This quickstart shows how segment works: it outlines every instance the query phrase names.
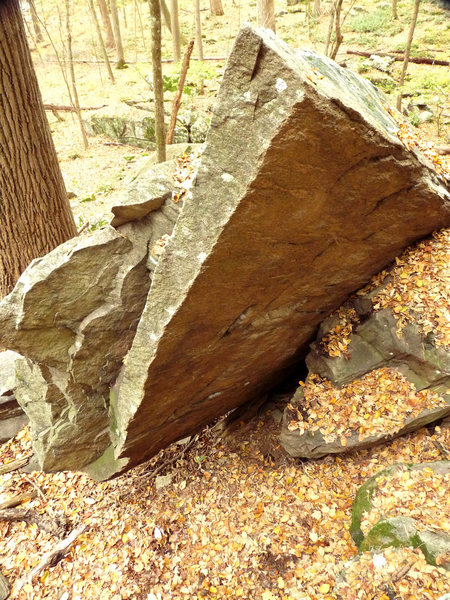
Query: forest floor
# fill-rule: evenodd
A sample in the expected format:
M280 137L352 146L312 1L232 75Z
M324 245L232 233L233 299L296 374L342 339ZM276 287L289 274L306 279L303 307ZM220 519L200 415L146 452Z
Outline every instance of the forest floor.
M63 524L56 536L24 522L0 522L0 568L14 586L13 597L19 600L135 599L140 600L199 599L292 600L334 600L339 597L336 581L340 563L354 557L357 551L349 533L352 503L358 489L368 477L395 462L426 462L447 459L450 446L450 422L426 428L377 448L319 460L301 461L286 457L278 446L273 411L263 412L249 421L238 421L227 427L223 418L188 441L172 445L145 464L111 482L98 483L79 473L26 473L16 471L0 476L1 497L34 491L38 494L22 506ZM67 189L78 195L71 203L79 226L88 221L93 229L104 222L112 203L122 194L128 178L133 175L149 151L111 144L105 137L89 138L89 148L84 151L75 118L65 116L62 122L48 114ZM115 72L117 83L113 86L96 64L76 63L80 100L83 106L106 104L117 107L124 98L142 98L151 94L144 77L151 69L147 61L148 33L139 28L148 5L138 2L129 7L125 46L134 62L126 69ZM404 47L412 4L404 0L399 2L400 22L391 21L386 2L360 1L346 19L344 44L337 60L358 71L383 80L384 92L394 91L390 79L397 79L401 63L395 63L392 78L372 69L364 58L347 55L345 49L396 50ZM345 600L423 600L435 600L450 589L450 582L443 569L426 565L419 550L403 554L401 563L392 561L390 592L371 586L374 573L362 570L354 583L354 595L341 596ZM434 110L433 120L416 128L423 144L449 144L449 79L446 67L411 65L407 88ZM307 16L308 3L290 6L276 2L278 34L290 44L323 51L328 21L328 3L323 4L323 14L318 20ZM255 22L256 3L226 0L224 17L213 17L202 11L206 56L226 57L241 22ZM423 2L413 51L417 54L450 59L450 13L432 1ZM33 54L45 103L68 104L66 90L50 47L45 41ZM225 60L194 62L190 76L195 89L205 80L205 92L184 99L184 104L210 111ZM30 580L25 576L59 540L79 526L84 528L65 557ZM0 449L0 464L32 454L29 430L25 429ZM74 24L76 57L83 61L95 57L93 45L84 33L87 23L80 10ZM48 1L40 8L55 40L59 40L56 4ZM186 2L181 2L180 14L183 33L190 38L194 21ZM164 36L164 56L170 56L170 37ZM165 73L176 73L179 66L165 62ZM409 569L403 578L395 578L406 563ZM419 114L414 108L409 118L417 124Z

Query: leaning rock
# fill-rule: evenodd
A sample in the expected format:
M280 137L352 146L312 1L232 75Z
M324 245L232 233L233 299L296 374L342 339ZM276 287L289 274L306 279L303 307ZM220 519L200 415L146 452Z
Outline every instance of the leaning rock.
M401 546L419 548L423 553L428 563L450 569L448 558L450 551L450 531L445 518L440 519L438 514L433 518L434 510L439 509L445 513L445 508L442 502L449 490L450 484L450 461L439 461L434 463L412 464L395 464L369 478L363 486L359 489L354 501L350 531L353 539L361 552L383 549L390 546L397 547ZM420 494L420 478L423 474L429 481L436 480L434 486L424 484L427 490ZM411 489L414 490L414 501L411 502ZM429 521L420 522L423 514ZM379 497L380 490L388 500ZM370 513L375 510L375 517ZM433 522L429 522L430 514Z
M17 400L31 420L34 449L43 470L77 469L97 458L109 444L109 390L118 373L124 357L130 346L144 306L156 261L151 255L151 248L163 235L170 235L179 210L169 197L159 210L152 212L138 221L120 226L117 231L112 226L96 232L91 236L69 240L44 257L33 261L20 278L12 292L0 304L0 338L3 344L21 353L25 358L17 362L19 384L16 390Z
M17 402L14 394L18 383L16 377L16 373L15 369L16 361L21 359L22 357L16 353L11 351L5 351L0 353L0 443L7 441L16 435L21 428L28 423L28 419Z
M9 597L10 593L10 588L9 583L5 576L1 573L0 574L0 600L5 600Z
M255 397L282 378L288 368L305 354L306 345L321 320L393 258L409 243L450 222L449 195L442 182L420 156L407 150L395 136L396 124L384 109L379 95L371 84L325 58L306 51L297 55L271 33L246 27L241 30L230 56L208 134L207 143L191 200L186 202L173 235L158 264L149 297L132 346L112 396L113 446L106 455L122 462L109 464L111 475L143 461L169 443L195 431L219 415ZM101 461L103 477L106 459Z

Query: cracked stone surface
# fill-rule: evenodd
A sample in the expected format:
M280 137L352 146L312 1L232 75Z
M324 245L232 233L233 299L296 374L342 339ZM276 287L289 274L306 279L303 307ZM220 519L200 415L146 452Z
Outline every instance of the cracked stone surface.
M31 421L34 449L43 470L78 469L98 457L110 443L109 424L109 393L132 341L145 303L155 265L151 255L151 247L162 235L170 235L180 209L171 201L171 194L165 194L162 200L158 194L159 210L143 211L140 220L100 230L89 236L74 238L61 245L47 255L32 262L20 278L12 292L0 303L0 339L2 344L20 353L24 357L16 361L17 381L15 397ZM144 171L133 184L150 205L155 191L151 175ZM175 166L171 163L158 168L168 171Z
M306 51L297 55L268 31L245 26L239 34L229 58L213 116L198 176L168 244L158 263L147 302L132 345L111 396L112 445L88 471L95 476L108 477L140 463L175 440L188 435L221 414L257 396L283 377L285 371L303 355L319 323L410 243L450 223L450 198L444 183L422 157L407 150L395 135L397 126L384 109L379 95L370 83L327 59Z

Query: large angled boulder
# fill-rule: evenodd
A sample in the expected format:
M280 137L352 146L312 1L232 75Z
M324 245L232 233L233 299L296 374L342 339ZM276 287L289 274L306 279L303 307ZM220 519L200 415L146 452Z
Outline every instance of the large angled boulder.
M31 421L34 449L41 467L46 470L77 469L97 458L109 444L109 391L116 378L125 355L130 346L146 300L157 258L152 256L152 248L161 237L170 235L180 210L172 201L170 192L165 191L163 198L147 174L143 173L132 185L139 187L148 205L139 220L113 227L107 227L88 236L74 238L59 246L47 255L32 262L19 279L14 289L0 304L0 339L4 345L20 353L23 357L15 361L16 378L15 397ZM157 195L151 211L152 193ZM174 163L169 163L164 169L174 169Z
M148 299L132 345L111 396L112 445L98 463L88 467L92 474L103 477L119 472L147 459L167 444L194 431L217 416L257 396L276 382L305 353L306 345L320 322L348 296L391 260L409 243L450 222L449 191L423 158L405 148L395 134L398 126L384 108L381 98L371 84L328 59L307 51L296 54L270 32L245 26L239 33L228 61L195 185L156 269Z

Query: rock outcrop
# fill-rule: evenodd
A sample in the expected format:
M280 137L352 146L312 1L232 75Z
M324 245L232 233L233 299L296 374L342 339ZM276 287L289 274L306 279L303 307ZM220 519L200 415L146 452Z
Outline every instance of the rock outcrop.
M164 215L164 207L138 220L99 232L86 240L73 240L32 264L0 307L1 340L27 357L21 374L27 382L19 399L33 422L36 449L44 469L84 468L96 477L110 477L143 461L173 441L190 434L219 415L258 396L278 381L306 352L307 345L320 322L411 242L450 222L449 192L425 159L405 148L395 135L397 125L387 113L375 88L367 81L308 51L296 54L270 32L246 27L239 33L227 65L196 182L164 250L153 258L148 252L157 238L171 233L173 222L153 230L157 215ZM158 205L168 193L164 189L154 203ZM123 210L118 219L135 218Z
M449 221L448 191L420 157L408 151L395 136L396 125L384 109L374 86L327 60L307 51L297 55L271 34L246 27L240 32L228 61L191 200L186 202L172 237L160 259L135 339L110 398L113 419L112 446L100 462L103 477L109 467L113 473L137 464L171 442L195 430L224 412L257 396L282 377L288 368L304 354L306 345L321 320L374 273L394 258L405 245ZM117 464L109 461L114 454Z
M109 445L109 391L116 378L125 355L130 346L144 306L156 260L151 254L152 245L163 235L170 235L179 210L165 190L164 195L151 184L152 177L144 173L142 186L139 178L133 182L132 189L139 189L143 205L139 220L124 224L117 228L108 227L86 237L69 240L44 257L34 260L22 275L14 289L0 304L1 339L3 343L26 357L16 361L17 381L16 398L31 421L34 446L41 467L46 470L76 469L96 458ZM123 212L117 211L120 222L131 219L136 209L128 203ZM157 174L166 168L166 164L155 168ZM157 198L152 200L152 192L157 192ZM174 162L168 166L174 170Z
M5 351L0 353L0 444L14 437L21 428L28 423L28 419L19 405L15 397L15 390L17 386L17 381L15 369L16 361L20 360L22 357L16 353L11 351Z
M450 237L450 232L443 231L406 252L392 269L376 277L383 282L374 284L348 299L342 307L323 322L306 358L309 375L305 385L300 386L284 414L281 438L283 446L292 456L310 458L369 447L419 429L450 414L450 362L448 318L445 312L449 302L449 293L446 275Z

